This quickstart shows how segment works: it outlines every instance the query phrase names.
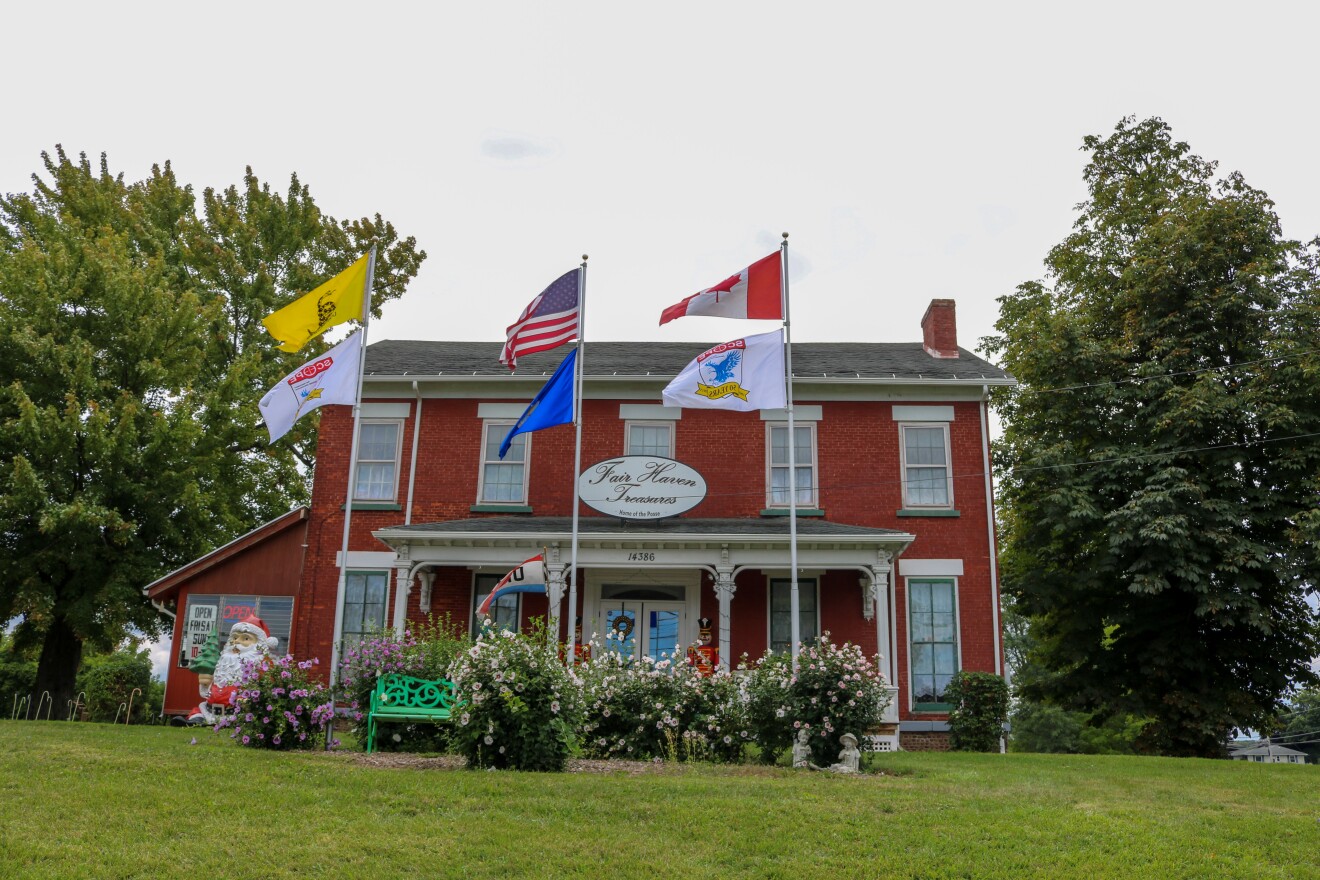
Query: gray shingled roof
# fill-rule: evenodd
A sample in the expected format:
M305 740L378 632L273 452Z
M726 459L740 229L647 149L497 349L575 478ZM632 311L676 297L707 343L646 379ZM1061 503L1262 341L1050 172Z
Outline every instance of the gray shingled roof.
M788 536L788 522L782 517L762 519L740 518L675 518L645 521L625 521L609 517L579 517L579 534L591 536L708 535ZM387 527L381 531L400 535L415 534L419 536L442 533L465 534L522 534L567 535L571 533L572 517L530 517L508 516L468 519ZM813 539L837 537L908 537L906 532L889 529L864 527L800 517L796 527L800 538Z
M912 378L979 380L1009 380L1008 373L962 348L957 359L935 358L926 353L921 343L793 343L792 362L794 377L857 379ZM510 373L498 360L503 343L493 342L383 340L368 346L365 373L375 376L506 376ZM625 376L671 377L714 343L591 341L586 349L585 366L588 377ZM527 376L550 375L572 348L565 347L520 358L517 374Z

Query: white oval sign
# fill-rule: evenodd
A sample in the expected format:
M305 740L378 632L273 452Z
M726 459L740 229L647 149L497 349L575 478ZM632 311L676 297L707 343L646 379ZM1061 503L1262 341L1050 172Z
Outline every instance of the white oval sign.
M692 468L673 459L646 455L627 455L604 460L588 467L578 478L578 494L583 502L597 511L624 519L651 520L675 516L692 509L704 499L707 489L705 479Z

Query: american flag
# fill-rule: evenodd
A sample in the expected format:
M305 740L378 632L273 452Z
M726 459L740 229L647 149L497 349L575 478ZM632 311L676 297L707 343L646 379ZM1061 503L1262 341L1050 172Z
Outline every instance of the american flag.
M580 269L574 269L557 279L528 305L515 323L508 327L506 342L499 360L512 370L516 369L517 357L554 348L572 339L578 334L579 308L578 294Z

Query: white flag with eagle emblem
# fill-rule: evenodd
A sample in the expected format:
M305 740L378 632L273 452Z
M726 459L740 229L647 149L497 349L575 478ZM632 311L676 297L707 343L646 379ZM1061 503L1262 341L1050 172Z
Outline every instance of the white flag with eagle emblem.
M690 408L712 408L748 411L786 408L784 337L782 329L768 333L744 337L711 348L691 361L663 391L663 405Z
M259 407L273 443L290 430L298 418L326 404L352 405L357 402L357 383L362 346L361 337L363 331L359 330L320 356L306 363L283 379L260 400Z

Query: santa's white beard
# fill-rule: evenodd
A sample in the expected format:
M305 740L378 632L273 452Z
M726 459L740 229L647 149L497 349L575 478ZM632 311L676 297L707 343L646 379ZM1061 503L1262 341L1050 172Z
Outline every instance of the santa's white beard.
M256 644L236 651L227 648L221 655L215 668L213 681L217 687L227 687L238 683L242 677L245 668L256 664L260 661L262 653Z

